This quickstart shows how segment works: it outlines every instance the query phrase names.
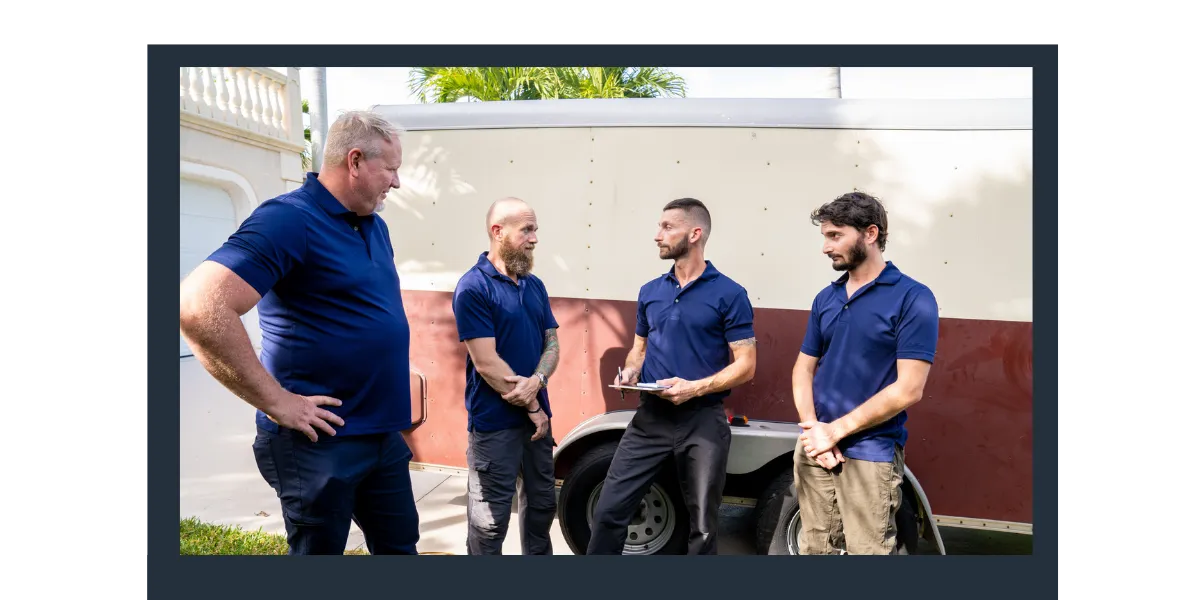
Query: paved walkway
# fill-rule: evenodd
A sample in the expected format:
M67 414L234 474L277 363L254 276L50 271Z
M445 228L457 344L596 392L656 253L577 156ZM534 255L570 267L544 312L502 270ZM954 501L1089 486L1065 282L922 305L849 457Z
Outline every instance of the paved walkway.
M259 473L250 448L255 436L253 408L229 394L192 357L180 360L180 518L195 517L202 521L281 534L285 532L278 498ZM414 469L411 474L420 522L419 551L466 554L466 475L461 470L429 471ZM751 546L748 540L721 539L722 553L748 553ZM554 554L570 554L556 519L551 530ZM520 554L519 529L513 527L503 546L505 554ZM362 532L352 524L347 547L351 549L365 546ZM737 531L744 528L735 516L747 510L733 507L733 521L726 523L726 511L723 507L722 536L727 524Z

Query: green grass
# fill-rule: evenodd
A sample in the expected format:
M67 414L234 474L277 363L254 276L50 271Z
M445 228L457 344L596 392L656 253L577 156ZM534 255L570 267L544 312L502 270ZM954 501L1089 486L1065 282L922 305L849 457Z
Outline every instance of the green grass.
M236 526L225 526L202 522L195 518L180 519L180 555L287 555L288 545L284 536L260 531L246 531ZM344 553L350 555L367 555L366 550L353 550Z

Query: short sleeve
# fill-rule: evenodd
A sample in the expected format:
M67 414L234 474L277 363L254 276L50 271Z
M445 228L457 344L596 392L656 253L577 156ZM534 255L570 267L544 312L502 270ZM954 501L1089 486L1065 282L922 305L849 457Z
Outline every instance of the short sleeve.
M224 265L236 274L263 296L294 268L303 264L307 246L307 225L301 208L276 200L269 200L256 208L222 246L208 256L208 260Z
M639 337L644 338L648 337L649 331L649 325L646 313L646 303L644 299L644 289L639 295L637 303L636 316L636 321L635 334Z
M820 325L820 314L818 309L820 294L814 300L811 308L806 331L801 348L801 352L809 356L816 358L820 358L823 354L823 347L824 347Z
M753 326L754 315L752 306L749 300L747 292L743 289L739 289L726 311L723 320L726 342L730 343L755 337Z
M547 289L545 287L544 283L539 278L538 284L545 307L543 319L544 325L544 329L554 329L559 327L551 309L551 305Z
M897 328L897 359L917 359L932 363L935 357L938 336L939 320L937 303L933 294L928 288L921 286L913 290L905 299Z
M477 338L495 337L494 325L492 319L492 310L487 298L487 290L483 286L487 284L467 275L460 283L454 293L452 306L455 317L460 342Z

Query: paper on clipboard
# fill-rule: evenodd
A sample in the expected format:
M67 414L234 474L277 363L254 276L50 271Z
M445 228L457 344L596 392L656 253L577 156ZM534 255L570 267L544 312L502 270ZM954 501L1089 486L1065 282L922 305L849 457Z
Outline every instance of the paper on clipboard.
M638 383L634 385L610 385L609 387L616 389L636 391L659 391L668 389L672 386L661 385L654 383Z

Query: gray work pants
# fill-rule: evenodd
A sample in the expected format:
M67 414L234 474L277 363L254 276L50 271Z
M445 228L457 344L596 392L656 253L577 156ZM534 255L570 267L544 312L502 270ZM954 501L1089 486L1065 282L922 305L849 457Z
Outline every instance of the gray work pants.
M523 555L552 554L550 532L556 509L555 484L552 454L554 443L551 430L540 440L530 441L536 429L531 420L519 427L490 432L472 431L468 433L467 461L468 469L468 532L467 547L469 555L500 554L508 528L514 495L518 497L518 510Z

